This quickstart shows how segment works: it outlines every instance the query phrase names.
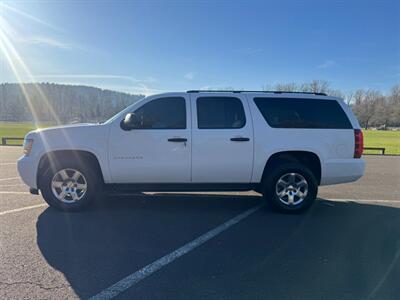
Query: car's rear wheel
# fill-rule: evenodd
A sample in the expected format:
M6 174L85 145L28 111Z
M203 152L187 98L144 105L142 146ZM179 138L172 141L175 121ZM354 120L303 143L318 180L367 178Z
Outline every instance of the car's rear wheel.
M266 201L279 211L287 213L299 213L310 207L316 198L318 190L318 184L313 173L304 165L297 163L282 163L269 172L269 173L265 178L263 184L263 196Z
M62 161L56 163L46 169L41 177L39 184L42 195L46 202L51 206L64 211L77 211L86 208L101 196L102 185L98 177L89 163L80 161L79 163L73 162Z

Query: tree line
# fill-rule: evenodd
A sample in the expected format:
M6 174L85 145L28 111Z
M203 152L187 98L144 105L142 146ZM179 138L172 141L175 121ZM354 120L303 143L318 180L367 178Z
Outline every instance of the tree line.
M0 85L0 121L12 121L16 122L33 121L64 124L74 122L95 122L104 121L129 105L143 98L145 95L135 95L86 86L81 86L47 83L30 83L26 84L4 83Z
M17 122L30 121L35 121L55 123L86 122L97 122L106 120L127 106L143 98L145 95L135 95L92 87L49 83L30 83L26 84L4 83L0 85L0 121L13 121ZM324 93L342 98L353 110L363 128L376 127L383 129L390 127L400 127L400 84L395 85L386 93L373 89L360 89L344 93L340 90L331 88L329 82L320 80L314 80L304 84L288 83L264 86L263 90L290 91Z

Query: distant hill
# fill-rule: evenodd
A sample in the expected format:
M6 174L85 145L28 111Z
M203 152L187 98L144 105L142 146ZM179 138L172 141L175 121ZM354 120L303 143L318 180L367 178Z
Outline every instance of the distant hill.
M69 85L49 83L28 83L20 85L13 83L4 83L0 85L0 121L33 121L35 114L40 122L56 122L55 113L61 123L80 122L96 122L105 120L124 108L144 97L144 95L135 95L87 86Z

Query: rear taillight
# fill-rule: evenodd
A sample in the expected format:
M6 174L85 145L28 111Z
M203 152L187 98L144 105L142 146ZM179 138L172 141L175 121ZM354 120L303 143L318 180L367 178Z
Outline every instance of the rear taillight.
M359 129L355 129L354 131L355 143L354 154L354 158L359 158L362 156L363 150L363 134L361 130Z

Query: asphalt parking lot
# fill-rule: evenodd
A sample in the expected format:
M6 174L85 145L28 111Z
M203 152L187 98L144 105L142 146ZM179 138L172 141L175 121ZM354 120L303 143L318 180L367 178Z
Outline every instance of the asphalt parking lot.
M260 206L260 197L255 193L150 194L113 197L99 204L96 208L82 213L66 214L50 209L40 196L30 195L18 176L15 163L22 150L18 147L0 147L0 299L59 299L82 298L106 299L112 297L119 299L400 299L400 157L367 156L367 174L356 183L320 188L319 199L307 213L302 215L282 215Z

